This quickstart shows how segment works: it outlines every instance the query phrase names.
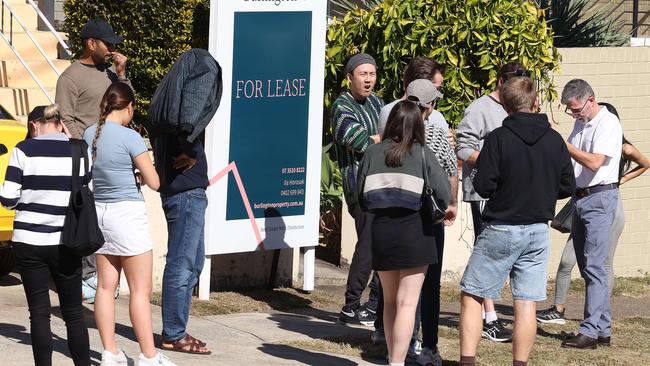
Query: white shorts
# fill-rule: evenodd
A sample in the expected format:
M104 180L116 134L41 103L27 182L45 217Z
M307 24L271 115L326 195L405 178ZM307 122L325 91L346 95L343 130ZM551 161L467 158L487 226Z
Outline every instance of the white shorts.
M142 254L153 249L153 244L150 236L145 204L144 201L123 201L119 202L95 202L99 226L103 234L105 241L104 245L95 254L102 254L120 256L132 256Z

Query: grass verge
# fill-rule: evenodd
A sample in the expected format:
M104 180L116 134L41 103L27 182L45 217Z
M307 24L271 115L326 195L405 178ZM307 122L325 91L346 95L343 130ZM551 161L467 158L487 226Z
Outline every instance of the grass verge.
M646 350L650 349L650 318L642 317L618 319L614 322L613 345L607 348L602 347L596 350L573 350L561 348L562 330L577 329L578 322L570 321L563 326L555 325L545 325L537 329L538 333L529 365L534 366L574 366L583 365L598 366L629 365L646 365L650 363ZM373 345L367 337L359 336L342 336L336 338L291 342L283 342L284 345L313 351L352 356L375 360L382 360L386 353L384 346ZM511 353L512 343L496 343L482 339L479 346L477 358L477 365L508 365L512 363ZM439 333L439 348L444 360L443 365L457 365L459 358L458 340L459 336L457 329L441 326Z

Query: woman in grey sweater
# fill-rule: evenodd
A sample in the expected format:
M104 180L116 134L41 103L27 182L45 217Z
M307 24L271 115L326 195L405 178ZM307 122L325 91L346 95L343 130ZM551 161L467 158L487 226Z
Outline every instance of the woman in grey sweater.
M421 117L432 106L420 105L415 101L406 100L398 103L391 112L381 143L369 147L360 164L358 176L359 199L363 208L375 214L372 226L372 266L379 274L383 289L384 303L384 324L390 365L403 365L411 338L419 296L427 266L438 261L436 251L430 248L436 245L433 233L434 222L421 212L425 175L438 200L447 206L451 198L450 186L447 175L440 166L432 151L424 146L424 128Z

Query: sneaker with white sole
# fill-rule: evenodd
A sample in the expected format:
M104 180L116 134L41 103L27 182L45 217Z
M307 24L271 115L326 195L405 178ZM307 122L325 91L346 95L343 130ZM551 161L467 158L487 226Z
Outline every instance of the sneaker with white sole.
M356 313L357 319L362 325L367 326L373 326L377 318L376 311L370 308L365 304L357 309Z
M166 356L159 351L153 358L147 358L141 353L138 360L138 366L179 366L173 362Z
M117 355L107 350L104 350L101 359L100 366L109 366L128 365L128 360L123 350L119 350Z
M482 336L492 341L497 342L507 342L512 340L512 331L504 326L498 319L484 325L483 328Z
M423 349L422 340L418 339L412 339L410 343L409 350L409 352L414 353L412 354L419 355L422 351Z
M341 309L339 316L339 322L344 323L354 323L358 322L356 311L356 309L345 306Z
M550 324L558 324L563 325L566 323L565 316L565 311L559 312L556 306L554 305L549 308L539 311L536 316L537 321L541 323Z
M431 349L427 347L423 347L422 351L418 356L416 361L419 365L424 366L442 366L442 359L437 349Z

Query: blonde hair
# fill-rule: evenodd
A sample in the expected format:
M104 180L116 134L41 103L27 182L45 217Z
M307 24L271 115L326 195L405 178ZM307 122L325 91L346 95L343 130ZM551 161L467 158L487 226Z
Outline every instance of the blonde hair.
M55 119L54 120L58 122L61 118L58 104L54 103L45 107L44 112L44 122L53 122L49 120Z
M55 124L62 123L58 104L51 104L43 108L43 117L37 119L29 120L27 138L33 137L35 131L35 124L44 124L51 123ZM39 106L38 109L43 107Z

